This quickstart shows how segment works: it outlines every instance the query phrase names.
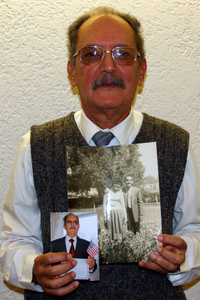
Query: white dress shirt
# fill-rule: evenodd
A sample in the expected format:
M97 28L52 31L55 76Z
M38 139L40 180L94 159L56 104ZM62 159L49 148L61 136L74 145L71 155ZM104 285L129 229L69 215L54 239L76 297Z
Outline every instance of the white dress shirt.
M34 185L30 147L30 132L23 137L15 160L8 193L4 206L3 217L4 221L3 230L1 234L1 247L0 251L1 263L4 279L13 285L32 290L42 291L41 287L32 283L32 270L35 257L41 254L43 250L40 213L37 197ZM200 276L200 176L191 146L189 144L189 149L184 178L178 194L174 210L173 227L173 234L180 236L187 242L187 249L185 262L181 266L181 271L168 275L174 285L180 285L188 282ZM131 110L129 116L121 123L109 130L116 136L110 143L110 146L114 145L127 144L132 143L139 131L144 117L141 113ZM92 136L101 129L91 122L82 111L78 111L75 115L75 120L82 134L89 145L94 146Z
M70 249L72 245L72 243L70 241L71 239L67 234L65 238L65 242L66 248L68 253L70 253ZM73 238L73 244L74 250L76 250L77 238L77 236L76 236L74 237Z

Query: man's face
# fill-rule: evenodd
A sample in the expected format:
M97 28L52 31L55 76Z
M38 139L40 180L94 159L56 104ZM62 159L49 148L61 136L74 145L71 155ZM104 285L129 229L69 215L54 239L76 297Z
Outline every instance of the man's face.
M63 226L66 231L68 236L71 238L75 237L77 235L79 228L78 220L76 216L72 215L68 215L70 216L67 216L66 221L64 226Z
M140 66L139 65L138 58L133 65L128 66L118 65L112 58L111 54L107 53L103 61L95 65L86 65L81 62L79 56L76 56L75 67L72 67L70 63L68 63L68 72L73 86L77 86L79 91L83 110L90 119L93 119L92 116L108 109L113 110L117 113L123 114L127 116L130 111L132 102L134 98L137 86L137 85L141 86L142 85L146 69L146 62ZM91 46L95 45L100 46L106 50L111 51L114 47L121 46L126 46L134 48L137 53L137 48L135 40L135 35L131 26L124 20L118 16L106 15L100 15L92 17L83 23L79 30L79 35L76 47L76 51L86 46ZM95 90L91 87L95 80L108 74L114 74L124 81L126 86L124 89L113 84L107 84L100 87Z
M127 176L125 180L126 187L129 188L133 185L133 180L131 176Z

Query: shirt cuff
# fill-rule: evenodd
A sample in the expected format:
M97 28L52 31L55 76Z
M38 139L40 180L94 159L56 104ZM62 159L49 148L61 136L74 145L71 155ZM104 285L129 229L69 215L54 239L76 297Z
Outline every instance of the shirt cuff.
M187 246L187 248L184 262L181 266L181 270L182 272L197 268L200 270L200 244L199 240L191 235L182 235L181 238L186 242Z
M22 286L26 289L33 290L31 291L43 292L43 290L39 284L36 284L32 282L33 272L33 268L35 257L39 256L34 253L29 253L24 256L24 262L22 270L22 276L20 280L19 281Z
M185 284L190 282L200 276L200 252L199 241L194 237L190 235L185 235L180 237L187 243L187 249L185 255L185 259L184 263L180 265L180 270L174 273L169 273L168 276L169 280L172 282L173 286L176 286Z

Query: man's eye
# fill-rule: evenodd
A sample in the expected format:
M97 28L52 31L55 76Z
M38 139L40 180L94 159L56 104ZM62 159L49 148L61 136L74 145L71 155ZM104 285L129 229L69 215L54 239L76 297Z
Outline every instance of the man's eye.
M131 55L126 51L120 51L116 53L118 54L116 55L123 57L127 57Z
M98 56L98 52L95 50L91 51L90 51L85 54L86 58L88 56L93 57L94 56Z
M97 51L91 51L87 54L90 56L94 56L97 55Z

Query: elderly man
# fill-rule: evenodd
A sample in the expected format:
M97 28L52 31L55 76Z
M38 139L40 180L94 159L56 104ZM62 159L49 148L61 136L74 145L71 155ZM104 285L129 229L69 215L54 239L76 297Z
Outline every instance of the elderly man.
M5 280L15 285L25 288L25 299L51 299L49 295L60 296L65 299L186 299L180 285L193 279L200 275L200 265L199 250L200 244L199 233L200 229L199 192L197 185L199 179L191 149L188 133L179 127L165 121L132 110L131 106L138 86L142 86L146 70L146 63L140 24L134 17L117 12L110 8L98 8L77 19L69 28L69 53L68 72L72 87L78 87L82 110L55 121L39 126L32 126L30 134L25 135L19 150L7 199L4 208L4 225L1 244L1 262ZM75 276L74 272L68 272L76 263L67 252L50 253L49 213L53 211L66 211L68 206L67 201L66 168L66 145L71 146L119 145L124 144L152 142L157 142L163 232L157 239L163 244L157 248L157 253L150 253L150 261L130 264L101 265L100 270L100 282L87 282L83 284L73 280ZM66 276L59 276L67 272Z
M67 235L62 238L57 239L51 242L51 251L54 252L66 252L71 253L72 257L75 258L87 258L86 263L88 264L89 268L90 271L94 271L95 263L95 262L94 258L93 258L87 254L87 250L90 243L90 242L80 238L77 234L80 227L79 222L79 217L71 213L70 213L64 217L64 224L63 228L66 230L66 234Z

